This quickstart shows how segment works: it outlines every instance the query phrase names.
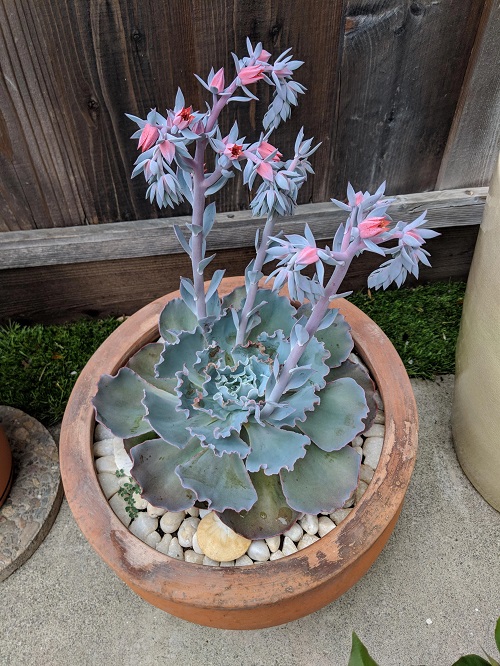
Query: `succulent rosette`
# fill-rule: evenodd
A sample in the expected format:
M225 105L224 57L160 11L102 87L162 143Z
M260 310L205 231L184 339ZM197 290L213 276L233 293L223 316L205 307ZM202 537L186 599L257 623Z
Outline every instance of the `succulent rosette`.
M196 504L211 507L234 530L251 539L269 537L285 531L301 513L330 512L342 506L356 488L361 460L359 454L348 444L369 426L375 411L372 382L361 366L347 359L354 347L349 327L338 311L331 311L332 323L310 340L281 398L266 417L262 415L279 370L290 354L294 328L301 316L287 298L267 289L258 290L251 329L243 345L236 345L237 317L246 292L241 287L217 303L218 314L213 322L202 327L181 298L169 302L160 317L159 331L164 341L144 346L116 376L103 375L94 402L98 420L124 441L133 462L131 474L142 488L142 496L155 506L172 511L186 510Z

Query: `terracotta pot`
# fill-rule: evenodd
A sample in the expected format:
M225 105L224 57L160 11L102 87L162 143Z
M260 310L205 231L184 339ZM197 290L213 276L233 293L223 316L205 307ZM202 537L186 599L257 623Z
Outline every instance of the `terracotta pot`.
M13 470L11 449L4 431L0 425L0 508L6 500L11 487L13 478Z
M130 533L113 513L100 488L95 472L92 449L95 422L91 402L101 373L115 373L140 347L158 338L157 325L158 317L166 302L180 295L175 292L153 302L125 321L96 352L80 375L69 401L62 425L60 444L61 471L67 498L78 525L96 551L133 590L148 602L174 615L199 624L228 629L254 629L277 625L299 618L324 606L342 594L361 578L378 556L395 526L413 468L417 446L417 415L415 401L406 371L392 344L375 323L346 300L335 302L350 323L358 352L371 371L384 401L386 420L386 433L381 457L373 479L358 505L336 529L304 550L280 560L250 567L221 568L190 564L175 560L151 548ZM220 292L227 293L243 283L242 279L224 279Z

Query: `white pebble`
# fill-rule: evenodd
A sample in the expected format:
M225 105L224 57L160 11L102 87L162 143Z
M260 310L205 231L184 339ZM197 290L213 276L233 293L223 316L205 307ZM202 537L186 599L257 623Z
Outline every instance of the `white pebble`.
M207 556L204 556L202 564L204 565L211 566L220 566L220 563L214 560L213 560Z
M271 553L277 552L280 546L281 540L280 534L276 536L267 538L266 537L266 542L268 546Z
M382 439L385 435L385 426L381 424L375 423L364 433L365 438L374 437L382 437Z
M105 496L108 500L115 494L117 493L121 485L120 480L115 474L105 473L97 474L99 483L103 492Z
M301 526L297 523L293 524L288 530L283 533L285 537L287 537L293 541L298 542L302 537L304 532Z
M361 447L363 446L364 440L359 434L358 436L356 436L352 442L352 446L355 447Z
M130 474L133 463L124 446L123 440L119 438L113 438L114 454L116 468L120 470L122 469L126 474Z
M187 510L186 513L192 517L199 517L200 513L200 510L196 507L193 506L193 507Z
M364 459L364 463L373 469L376 469L379 461L384 441L382 437L371 437L366 439L363 447Z
M99 422L96 426L94 433L94 440L97 441L113 438L114 436L111 431Z
M114 455L114 448L113 439L106 439L95 442L94 447L94 457L102 457L107 456Z
M382 399L379 392L377 391L375 391L373 396L378 409L382 411L384 411L384 407Z
M271 554L270 559L271 561L275 561L281 559L285 556L281 550L277 550Z
M202 554L197 553L192 550L186 550L184 553L184 557L185 561L190 563L197 564L203 564L204 555Z
M323 537L335 528L335 524L329 517L325 516L320 516L318 523L318 533L320 537Z
M281 549L284 555L290 555L296 552L297 552L297 547L293 541L287 536L284 539L282 549Z
M142 511L146 509L148 504L146 500L142 498L140 494L136 492L132 496L132 500L136 508L140 511Z
M192 542L192 547L195 553L200 554L204 554L199 545L198 542L197 534L196 533L193 535Z
M362 447L358 446L356 446L352 448L360 455L361 459L363 458L363 451Z
M334 512L330 514L330 517L335 523L337 525L344 520L348 516L352 509L348 508L346 509L339 509Z
M317 515L306 514L299 522L302 527L307 534L312 535L317 534L318 530L318 519Z
M189 517L182 522L178 530L178 539L181 546L185 548L192 548L193 544L193 537L197 529L200 522L199 518L195 517Z
M427 620L426 618L426 623L427 625L431 625L432 623L432 619L428 618Z
M140 512L134 520L130 526L129 529L132 533L140 539L143 540L151 533L155 531L158 527L158 519L152 518L145 512Z
M235 561L233 560L229 561L221 561L220 564L221 567L234 567L235 565Z
M351 508L354 506L355 500L355 491L353 491L353 492L346 502L344 504L342 508Z
M363 481L359 481L356 491L356 503L358 503L359 502L366 491L368 487L368 484Z
M247 555L252 559L259 562L264 562L270 559L270 551L265 541L263 540L256 540L252 541L247 551Z
M161 552L167 555L172 539L173 538L171 534L165 534L162 538L160 542L156 545L156 549Z
M385 414L383 411L377 410L376 417L375 415L374 423L379 424L385 424Z
M254 563L253 562L250 557L249 558L246 554L235 560L235 566L246 566L251 565Z
M160 527L164 533L174 533L179 527L185 517L185 512L167 512L160 518Z
M297 545L297 550L301 550L314 543L320 539L317 536L308 534L304 534L304 535Z
M173 537L170 543L167 554L171 557L176 559L183 560L184 558L184 553L182 547L181 547L177 538Z
M159 533L155 531L155 532L150 533L144 540L145 543L150 546L154 548L160 543L161 539Z
M110 498L109 503L110 506L121 522L127 527L130 525L131 519L126 510L127 504L125 500L120 495L116 494Z
M370 483L372 479L374 474L374 470L370 467L368 465L362 464L360 468L360 473L359 478L366 483Z
M207 514L211 512L211 509L199 509L199 516L200 518L204 518Z
M146 510L149 516L153 518L159 518L165 514L166 510L162 508L156 507L155 507L148 502L147 505Z
M98 473L110 473L114 474L118 469L116 465L114 456L109 455L95 459L95 463L96 469Z

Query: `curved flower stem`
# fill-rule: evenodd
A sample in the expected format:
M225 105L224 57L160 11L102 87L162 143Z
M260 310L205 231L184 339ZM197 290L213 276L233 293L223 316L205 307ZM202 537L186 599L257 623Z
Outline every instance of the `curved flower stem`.
M197 317L199 321L206 318L206 308L203 271L199 272L198 268L203 258L203 217L205 206L205 199L204 176L203 172L204 156L207 143L207 139L202 139L197 143L194 160L193 181L193 193L192 234L191 241L192 251L191 255L193 279L197 312Z
M252 283L249 287L241 315L235 343L235 346L244 344L246 330L250 312L254 306L256 296L258 289L258 281ZM266 221L261 240L256 256L253 269L254 271L261 272L264 264L267 251L267 247L269 239L273 232L274 224L274 216L270 215Z
M340 285L344 278L355 255L362 248L362 243L358 242L354 242L345 252L344 263L341 265L337 265L325 288L323 296L317 301L306 324L305 329L308 334L308 341L315 334L329 307L331 298L338 292ZM271 392L266 404L261 412L261 416L265 417L270 415L274 409L271 403L277 403L285 391L289 382L291 372L297 365L309 342L307 342L303 345L296 344L291 350L288 358L280 372L275 386Z

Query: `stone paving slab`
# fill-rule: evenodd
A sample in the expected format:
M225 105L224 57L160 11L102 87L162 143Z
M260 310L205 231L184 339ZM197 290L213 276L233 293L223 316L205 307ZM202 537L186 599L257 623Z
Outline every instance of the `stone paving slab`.
M380 666L449 666L462 654L485 650L495 655L493 633L496 619L500 614L500 516L476 492L461 471L452 447L449 423L453 377L449 376L433 381L413 381L420 414L420 448L416 468L400 520L386 548L366 576L340 599L310 616L284 626L256 631L224 631L191 625L144 603L102 562L80 534L65 501L51 532L31 559L0 586L0 665L5 666L95 666L155 666L160 663L193 666L347 666L352 630L359 634Z

